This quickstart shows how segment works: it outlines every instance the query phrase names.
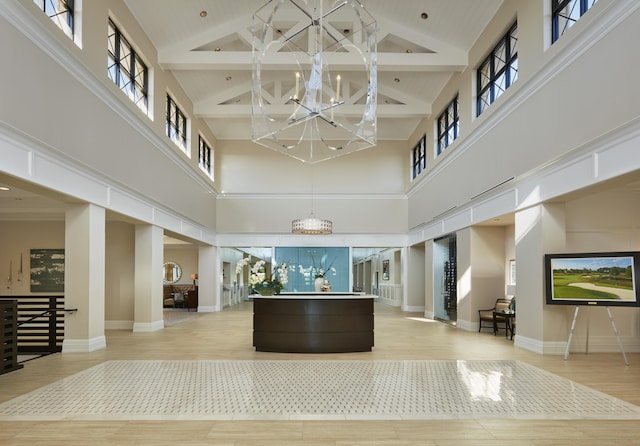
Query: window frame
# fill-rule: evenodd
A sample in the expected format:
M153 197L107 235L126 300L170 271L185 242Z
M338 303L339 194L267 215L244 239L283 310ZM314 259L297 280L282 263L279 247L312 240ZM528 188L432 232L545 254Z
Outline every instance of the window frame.
M74 27L75 21L74 13L75 13L74 5L74 0L56 0L55 5L52 0L32 0L39 8L46 15L69 37L73 40L75 36L75 31ZM62 4L65 8L58 10L56 4ZM66 20L59 20L64 15Z
M458 138L459 134L460 121L459 108L459 93L457 93L440 115L438 117L436 121L436 131L437 137L436 152L436 156L438 156L454 141ZM451 116L454 122L449 122Z
M206 173L209 177L213 179L213 172L212 153L213 151L211 147L203 137L200 133L198 136L199 139L198 144L198 164L201 170Z
M167 93L166 108L166 136L187 154L188 154L188 119L171 94Z
M518 26L517 19L500 40L497 43L493 49L477 68L476 73L476 116L478 117L517 80L518 68L518 53L517 48L518 34ZM503 49L504 48L505 59L500 68L496 70L496 62L501 62L499 56ZM483 82L484 77L485 67L488 67L488 74L486 83ZM496 89L500 85L499 83L504 75L504 88ZM511 42L515 40L515 52ZM488 98L484 97L488 92Z
M554 43L566 32L589 10L593 7L598 0L551 0L551 12L552 43ZM572 12L574 7L579 5L579 16L575 19L572 13L568 15L562 13L569 7ZM564 25L562 31L560 31L560 18L564 19Z
M416 179L422 172L426 170L426 132L413 148L411 152L412 154L411 164L412 168L412 180Z
M139 108L148 115L149 112L149 99L148 95L149 87L149 69L138 53L111 18L109 18L108 23L107 49L108 63L107 70L108 76L121 91ZM124 46L128 50L128 54L122 55ZM111 41L113 35L114 47L112 52ZM123 65L127 59L126 66Z

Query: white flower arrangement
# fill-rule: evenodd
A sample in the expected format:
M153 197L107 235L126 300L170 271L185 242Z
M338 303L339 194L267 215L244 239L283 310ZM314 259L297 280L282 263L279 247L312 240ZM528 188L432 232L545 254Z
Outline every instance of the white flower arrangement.
M247 257L238 262L236 266L236 274L240 274L245 266L250 265L249 283L253 287L261 285L273 284L276 288L278 293L288 282L288 270L295 271L295 266L289 265L285 262L281 262L278 266L274 268L272 274L268 277L265 271L265 267L266 261L261 259L256 261L252 266L250 263L251 258Z

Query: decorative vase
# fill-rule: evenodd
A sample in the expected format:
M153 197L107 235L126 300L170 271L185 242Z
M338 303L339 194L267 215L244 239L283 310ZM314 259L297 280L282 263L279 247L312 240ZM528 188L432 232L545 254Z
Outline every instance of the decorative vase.
M263 282L263 283L255 285L254 288L260 295L265 296L269 296L276 295L280 294L280 289L275 283L271 282Z
M331 286L330 282L326 279L325 278L321 287L321 291L324 292L331 292Z
M322 288L324 284L325 279L321 276L315 278L314 283L315 292L322 292Z

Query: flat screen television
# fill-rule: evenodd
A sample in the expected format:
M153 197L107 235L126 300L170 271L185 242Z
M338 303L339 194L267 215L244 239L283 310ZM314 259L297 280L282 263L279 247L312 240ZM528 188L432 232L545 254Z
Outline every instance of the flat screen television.
M640 306L640 300L638 294L638 266L640 266L640 252L608 252L598 253L545 254L545 260L546 303L560 305L590 305L613 306Z

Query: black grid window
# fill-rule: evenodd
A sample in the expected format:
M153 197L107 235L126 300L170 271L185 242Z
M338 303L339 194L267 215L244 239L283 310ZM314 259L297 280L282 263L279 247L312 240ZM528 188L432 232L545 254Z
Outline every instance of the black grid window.
M108 76L142 111L147 112L148 106L148 70L146 66L127 40L122 34L111 20L109 20L108 27Z
M552 0L552 42L556 41L583 15L598 1L596 0Z
M459 131L459 118L458 95L455 97L437 119L437 155L440 155L444 150L447 147L458 137Z
M211 164L212 160L211 153L211 149L203 138L199 135L199 164L200 168L210 176L212 176L212 168Z
M420 140L412 150L412 179L415 179L422 171L426 169L426 135L423 135Z
M477 117L516 81L518 70L517 31L517 22L509 30L496 46L489 56L483 61L477 71Z
M174 143L186 151L187 149L187 120L185 115L175 102L171 96L167 94L166 123L166 134Z
M41 10L61 29L70 37L73 38L74 34L74 0L34 0L34 3L38 5Z

